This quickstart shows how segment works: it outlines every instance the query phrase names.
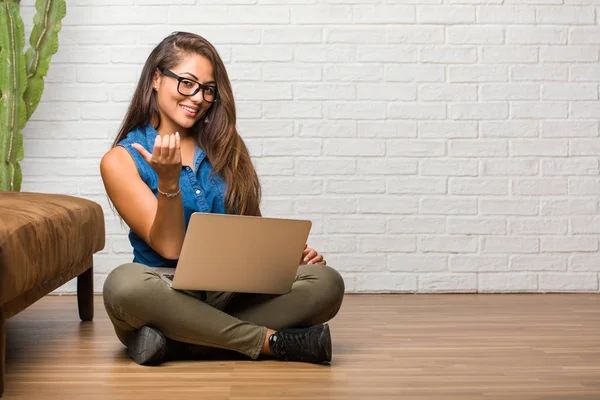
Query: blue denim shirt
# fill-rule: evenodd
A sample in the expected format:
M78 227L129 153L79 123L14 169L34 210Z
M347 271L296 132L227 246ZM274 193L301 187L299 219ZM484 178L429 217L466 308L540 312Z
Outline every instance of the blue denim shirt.
M205 152L197 145L194 156L194 167L183 166L179 180L183 204L186 230L191 216L194 212L226 213L224 202L226 187L225 181L216 173L211 174L212 166L207 158ZM118 144L126 149L132 156L140 176L153 193L157 196L158 177L155 171L131 145L136 142L144 146L147 151L152 153L156 137L159 133L149 124L144 127L134 129L122 140ZM133 247L134 261L152 267L176 267L177 260L166 259L153 250L144 240L130 229L129 239Z

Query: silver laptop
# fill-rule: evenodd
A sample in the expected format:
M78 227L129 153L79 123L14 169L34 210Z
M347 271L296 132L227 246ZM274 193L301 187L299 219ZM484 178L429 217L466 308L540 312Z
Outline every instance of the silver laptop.
M306 220L245 216L227 214L197 213L192 214L176 268L154 268L164 281L174 289L273 294L284 294L290 291L295 278L312 225L312 221Z

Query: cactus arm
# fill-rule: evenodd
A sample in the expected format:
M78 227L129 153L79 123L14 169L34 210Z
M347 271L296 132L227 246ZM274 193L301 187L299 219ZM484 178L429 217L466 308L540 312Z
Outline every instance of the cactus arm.
M18 1L10 0L0 0L0 63L1 67L0 72L0 191L19 191L21 183L21 170L18 162L23 159L23 148L22 131L26 121L26 113L23 95L26 89L25 58L23 53L24 43L24 29L23 22L20 16Z
M48 71L52 55L56 53L58 49L58 33L62 27L61 22L62 18L66 15L66 4L65 0L36 0L36 14L34 18L34 27L30 36L30 47L26 53L27 65L27 89L24 96L27 112L26 120L28 120L35 110L41 98L44 88L44 83L43 79Z

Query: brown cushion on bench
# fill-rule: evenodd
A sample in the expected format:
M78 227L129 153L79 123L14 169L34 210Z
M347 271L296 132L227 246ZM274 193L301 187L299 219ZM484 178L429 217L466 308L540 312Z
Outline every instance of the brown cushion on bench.
M4 304L20 294L30 290L46 280L52 279L75 267L84 260L103 248L105 243L103 210L97 203L84 199L65 195L17 192L0 193L0 304Z

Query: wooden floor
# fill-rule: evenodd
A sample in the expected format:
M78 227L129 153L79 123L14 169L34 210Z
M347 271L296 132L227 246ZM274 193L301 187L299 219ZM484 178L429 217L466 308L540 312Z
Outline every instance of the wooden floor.
M159 367L141 367L129 360L114 334L100 297L95 298L96 314L93 322L81 323L78 319L76 297L47 297L7 322L7 382L3 400L18 399L292 399L504 399L519 400L534 399L555 400L600 399L600 294L556 294L498 295L451 294L447 295L347 295L340 313L330 322L334 344L334 359L330 366L272 361L226 360L169 362Z

